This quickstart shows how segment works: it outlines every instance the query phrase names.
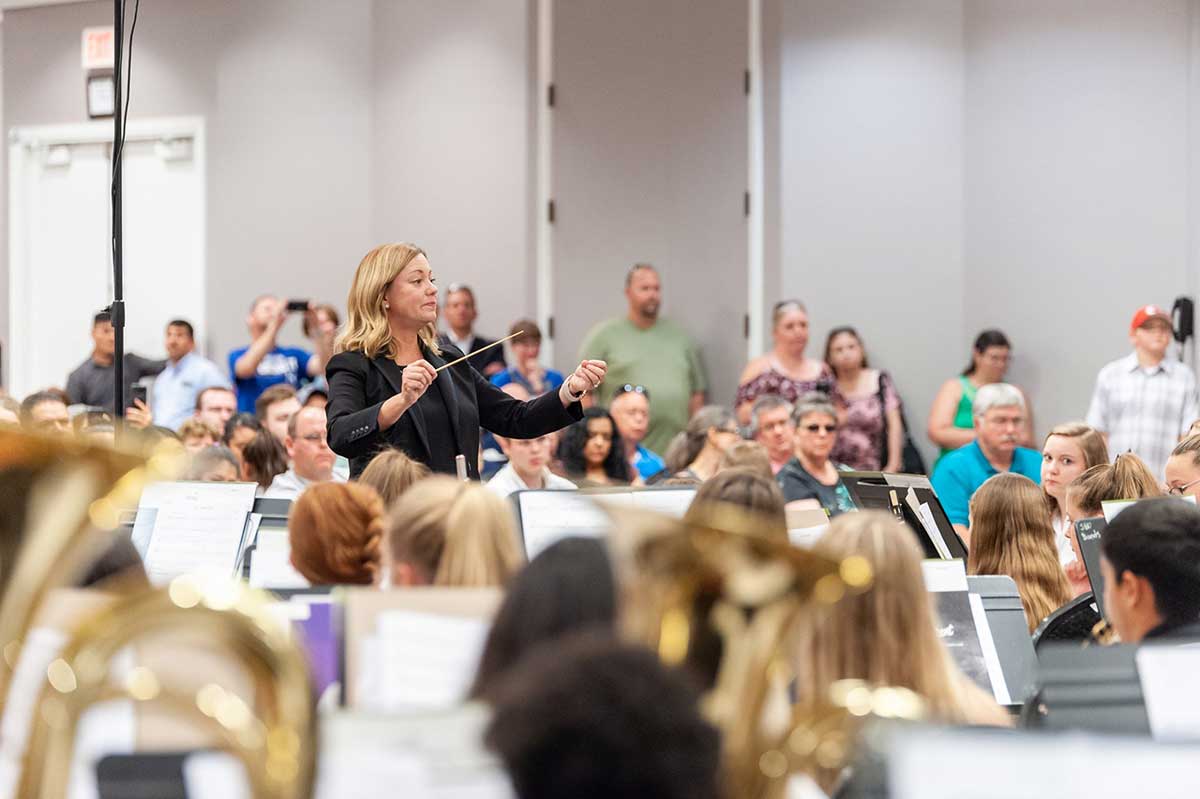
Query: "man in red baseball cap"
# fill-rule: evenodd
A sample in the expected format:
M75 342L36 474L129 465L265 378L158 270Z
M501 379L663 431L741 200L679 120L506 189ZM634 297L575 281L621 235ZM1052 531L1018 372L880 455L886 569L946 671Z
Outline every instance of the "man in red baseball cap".
M1089 425L1106 435L1110 459L1121 453L1130 451L1139 456L1160 480L1172 449L1200 414L1200 405L1195 377L1190 368L1176 359L1167 357L1172 337L1172 321L1168 312L1156 305L1146 305L1136 310L1130 325L1130 338L1134 351L1129 355L1104 366L1099 373L1087 418Z

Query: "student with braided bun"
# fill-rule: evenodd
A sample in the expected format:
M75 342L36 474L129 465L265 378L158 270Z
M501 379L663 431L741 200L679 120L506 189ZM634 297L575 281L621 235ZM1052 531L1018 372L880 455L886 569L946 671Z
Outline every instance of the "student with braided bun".
M384 502L373 488L358 484L318 483L307 488L292 505L288 524L292 564L301 575L315 585L373 584L379 572L383 531Z

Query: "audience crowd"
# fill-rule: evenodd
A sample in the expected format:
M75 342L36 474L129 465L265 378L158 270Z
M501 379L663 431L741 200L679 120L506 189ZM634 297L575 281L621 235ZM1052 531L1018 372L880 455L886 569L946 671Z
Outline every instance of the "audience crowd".
M867 343L852 326L834 327L816 357L809 346L809 314L803 302L788 299L773 307L773 347L741 372L732 406L706 404L709 382L696 341L660 313L664 286L654 266L637 263L624 278L628 315L600 323L586 335L580 357L607 360L609 377L585 401L583 418L558 433L527 439L484 436L479 457L483 486L436 475L398 450L381 450L353 481L347 459L329 448L324 375L340 320L333 306L257 297L246 315L248 344L229 353L223 369L196 352L193 326L178 318L165 327L164 360L126 354L127 395L126 433L173 441L190 454L187 480L254 482L261 496L292 499L289 529L293 566L313 584L507 587L471 693L496 709L487 738L508 767L519 796L594 795L599 784L618 794L654 785L653 795L715 795L715 734L695 712L693 689L640 650L612 642L621 598L609 557L601 543L567 538L526 564L507 497L517 491L612 486L695 485L695 508L716 500L752 510L762 522L762 535L787 540L790 511L824 511L832 520L815 549L834 558L863 557L876 573L875 589L805 619L797 639L796 691L817 696L844 677L902 686L922 695L936 718L954 723L1007 724L1006 713L959 671L938 638L935 611L922 582L920 545L891 515L857 508L843 478L846 472L925 471L912 441L897 383L887 371L869 365ZM1085 421L1056 420L1037 451L1029 402L1022 389L1005 381L1013 346L1001 330L981 332L966 369L940 386L924 430L939 452L928 479L966 549L969 574L1010 576L1017 586L1030 632L1059 608L1092 588L1073 522L1101 516L1108 500L1200 496L1200 405L1193 371L1170 355L1171 317L1151 304L1135 311L1129 328L1131 352L1100 370ZM1101 544L1107 615L1121 640L1200 633L1200 510L1185 502L1139 503L1107 526ZM114 434L113 329L107 312L92 319L92 352L64 383L21 398L0 397L0 425L111 440ZM470 356L471 366L509 394L523 399L558 390L565 377L539 360L542 331L529 319L511 325L512 343ZM469 354L493 342L475 330L477 299L469 287L455 283L444 295L442 339ZM697 767L687 790L668 784L674 777L637 751L659 750L664 736L672 736L678 751L661 750L661 763ZM312 351L277 343L291 314L299 314ZM588 770L597 746L611 762L628 762L629 773ZM545 751L548 716L553 714L554 760ZM594 716L617 713L628 724L612 728ZM604 693L619 671L626 691ZM546 645L570 638L557 652Z

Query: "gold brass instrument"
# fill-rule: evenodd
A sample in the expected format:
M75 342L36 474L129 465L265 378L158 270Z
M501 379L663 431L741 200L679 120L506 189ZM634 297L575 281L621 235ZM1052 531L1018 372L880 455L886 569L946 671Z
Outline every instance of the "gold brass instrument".
M50 589L71 584L113 542L120 509L136 506L141 490L148 481L173 478L181 463L172 455L128 452L72 439L37 436L10 430L0 430L0 715L5 709L8 691L24 639L38 609Z
M838 562L792 546L786 539L761 533L771 526L740 508L717 504L689 512L687 521L635 519L631 514L616 512L621 528L643 527L640 538L625 559L632 572L625 624L627 633L657 649L664 662L696 672L709 687L702 704L706 714L722 731L728 795L743 799L777 799L785 794L787 777L794 772L839 768L849 760L857 724L866 716L911 717L922 703L909 691L873 688L859 683L839 683L833 696L794 706L790 696L792 635L799 615L839 601L846 593L868 591L874 577L869 562L857 555Z
M183 577L166 590L144 590L123 597L80 624L46 672L46 683L33 713L17 795L24 798L65 796L78 720L90 705L119 697L169 711L204 728L244 764L256 797L306 799L312 795L315 759L313 702L306 661L289 637L286 623L266 609L266 598L234 583L208 587ZM134 507L146 482L175 478L182 466L178 454L168 448L154 453L122 451L69 438L49 438L0 429L0 691L0 714L4 708L23 643L45 598L55 588L72 584L117 537L119 509ZM213 683L192 687L171 682L179 677L138 666L117 686L110 677L110 662L118 651L158 634L202 635L205 647L230 655L250 676L254 691L252 704L226 687Z
M214 733L222 748L241 761L256 799L311 799L315 772L315 711L307 661L291 637L286 621L270 610L266 596L235 581L204 585L189 577L180 577L167 589L148 590L116 602L83 622L50 666L31 726L18 796L60 799L66 796L75 735L81 716L90 706L113 699L132 699L140 705L160 705L180 719L192 721ZM173 684L174 677L139 665L114 686L109 670L113 657L129 644L182 629L203 637L206 647L225 652L249 671L253 681L253 707L235 693L213 682L197 686Z

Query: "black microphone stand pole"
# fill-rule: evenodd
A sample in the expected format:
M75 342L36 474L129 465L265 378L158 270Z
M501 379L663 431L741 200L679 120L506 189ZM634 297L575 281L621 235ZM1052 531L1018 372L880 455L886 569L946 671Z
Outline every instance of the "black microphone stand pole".
M114 0L114 135L112 151L112 250L113 272L113 300L110 307L111 319L114 330L114 414L118 422L115 426L115 436L122 436L122 426L119 422L125 416L124 373L124 337L125 315L123 295L122 204L122 153L124 136L122 113L122 67L124 28L123 0Z

